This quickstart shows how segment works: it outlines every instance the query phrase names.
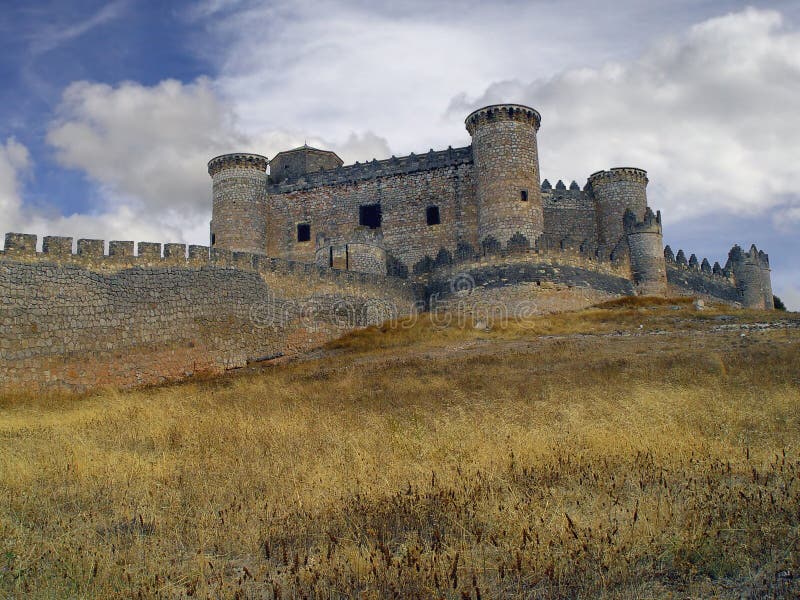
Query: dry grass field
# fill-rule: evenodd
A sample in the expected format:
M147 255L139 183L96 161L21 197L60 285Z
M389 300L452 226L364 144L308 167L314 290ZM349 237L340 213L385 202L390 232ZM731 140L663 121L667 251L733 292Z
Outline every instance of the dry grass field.
M354 333L301 360L258 366L216 379L127 392L109 390L82 397L6 394L0 401L0 598L513 598L796 597L800 587L800 315L693 309L690 303L663 306L622 302L590 310L479 329L460 323L374 328Z

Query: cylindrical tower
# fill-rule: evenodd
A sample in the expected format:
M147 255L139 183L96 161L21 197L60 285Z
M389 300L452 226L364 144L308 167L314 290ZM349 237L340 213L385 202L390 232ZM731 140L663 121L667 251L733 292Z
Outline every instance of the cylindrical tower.
M648 181L646 171L636 168L614 168L608 171L600 171L593 174L589 177L589 183L594 197L598 231L598 245L602 248L610 251L617 245L624 232L623 218L627 210L632 211L638 221L643 220L647 205L646 188Z
M628 242L632 276L638 295L645 295L666 296L667 290L666 262L663 246L663 237L660 211L654 214L650 208L646 208L642 221L638 220L632 211L628 210L623 217L624 227Z
M749 252L745 252L736 244L729 253L729 258L737 288L742 299L742 303L746 308L765 309L773 309L774 305L772 293L768 258L766 254L757 250L756 246L752 245Z
M477 183L478 217L478 238L485 248L508 247L510 240L513 247L532 247L543 231L543 210L541 196L537 141L536 135L541 121L540 113L530 107L513 104L504 104L484 107L471 113L466 119L466 127L472 138L472 147Z
M210 230L212 247L228 250L258 253L266 253L267 217L266 183L267 158L261 155L244 153L220 155L208 162L208 170L213 182L213 204Z

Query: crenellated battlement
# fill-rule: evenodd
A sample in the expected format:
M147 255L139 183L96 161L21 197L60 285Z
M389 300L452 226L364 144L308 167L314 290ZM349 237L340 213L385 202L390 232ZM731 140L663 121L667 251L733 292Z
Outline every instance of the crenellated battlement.
M648 184L647 171L638 168L628 167L617 167L609 170L604 170L598 171L590 175L588 179L588 184L597 185L607 182L628 181L643 184Z
M423 154L413 154L380 160L374 159L368 162L341 166L331 169L305 173L296 178L289 178L278 183L270 182L267 189L268 193L279 194L316 188L324 186L352 184L362 181L380 178L469 164L473 163L472 146L458 148L449 148L439 151L432 150Z
M501 121L513 121L522 122L531 125L537 132L541 124L541 116L539 112L534 109L527 106L515 104L498 104L484 107L470 113L465 120L465 124L470 135L473 135L476 130L483 125Z
M758 250L755 244L752 244L750 250L745 252L738 244L733 246L729 252L729 260L732 262L746 262L751 263L761 268L769 269L769 258L768 254L762 251Z
M43 236L41 253L36 250L38 239L37 234L7 233L5 237L5 249L0 252L0 262L6 261L79 266L92 271L113 272L131 268L183 267L193 269L209 266L261 273L289 273L321 279L358 284L379 285L394 289L407 289L410 283L398 278L378 274L339 270L313 264L277 258L268 257L262 254L232 251L200 245L188 245L180 243L164 243L121 241L108 241L109 253L104 252L106 241L91 239L77 239L77 251L73 253L73 237ZM368 234L363 240L367 243Z
M214 158L209 161L207 166L209 175L213 176L224 169L233 168L247 168L265 172L268 164L268 159L264 156L258 154L248 153L232 153L221 155Z
M564 209L587 210L594 211L594 203L592 197L578 186L577 182L573 180L568 187L560 179L554 188L546 178L541 185L541 195L544 208L553 210Z
M703 258L701 262L693 252L687 260L684 250L680 249L676 255L668 244L664 249L664 259L667 264L676 268L692 271L710 277L721 279L729 279L731 275L730 267L722 268L719 262L715 262L712 268L708 258Z
M628 235L643 233L653 233L662 234L662 228L661 211L654 212L648 207L646 207L643 219L639 220L634 212L630 210L626 210L623 220L625 231Z

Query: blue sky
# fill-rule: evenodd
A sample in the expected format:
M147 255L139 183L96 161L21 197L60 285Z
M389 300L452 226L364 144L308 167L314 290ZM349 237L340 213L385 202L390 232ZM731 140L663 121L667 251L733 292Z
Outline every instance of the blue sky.
M305 142L335 150L348 162L468 144L463 117L479 105L503 101L526 103L541 110L540 159L544 178L584 181L590 172L614 166L638 166L650 172L649 201L664 212L666 244L722 262L732 244L756 244L771 254L774 290L792 307L800 310L800 198L796 188L800 153L800 2L781 1L746 4L722 0L675 0L661 4L624 0L613 5L577 0L525 2L330 1L256 2L229 0L190 2L66 1L4 2L0 31L0 103L0 229L88 237L206 243L211 189L204 162L216 154L240 149L270 155Z

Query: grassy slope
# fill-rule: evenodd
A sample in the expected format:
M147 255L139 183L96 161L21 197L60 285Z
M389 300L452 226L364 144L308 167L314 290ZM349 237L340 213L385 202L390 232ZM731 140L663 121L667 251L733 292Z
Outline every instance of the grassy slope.
M361 331L334 343L316 359L266 367L220 379L125 393L110 390L83 398L6 396L0 403L0 596L20 597L291 597L304 593L312 597L505 597L710 595L737 597L743 592L772 595L796 593L800 545L800 329L780 327L760 332L736 329L735 324L776 319L776 315L738 312L733 322L716 320L724 312L623 305L531 320L488 330L421 323L408 329ZM619 331L646 335L607 335Z

